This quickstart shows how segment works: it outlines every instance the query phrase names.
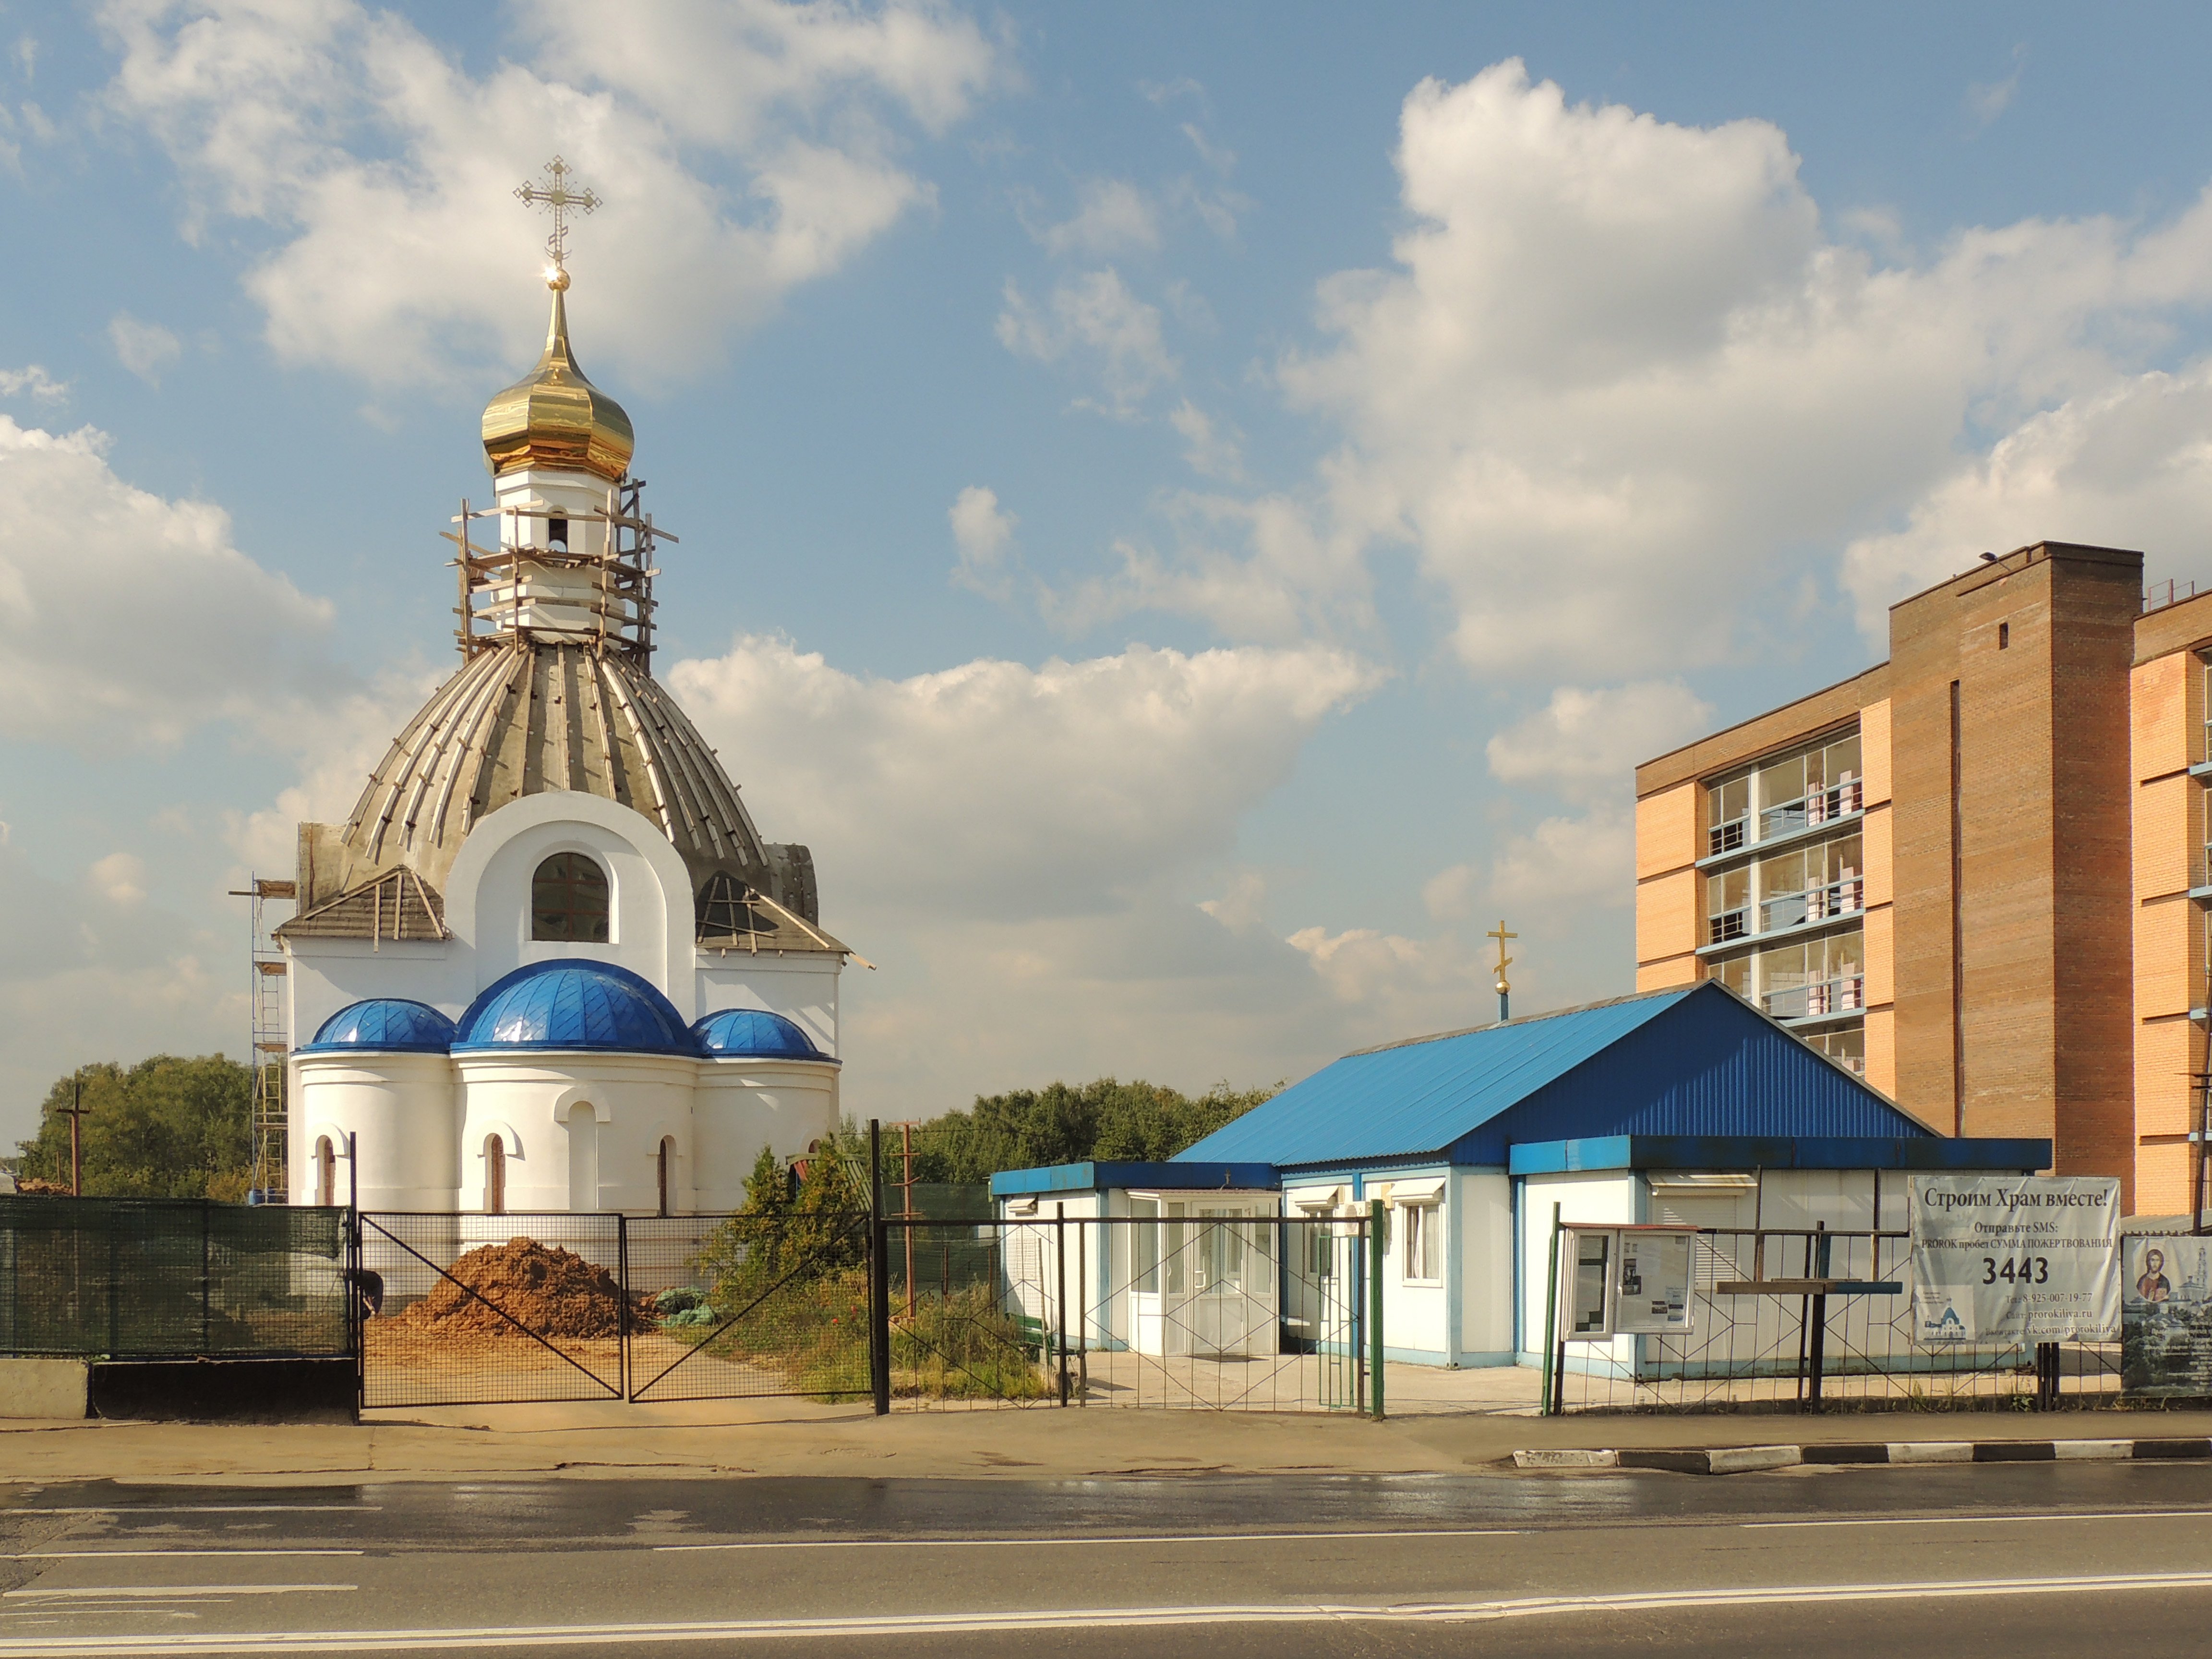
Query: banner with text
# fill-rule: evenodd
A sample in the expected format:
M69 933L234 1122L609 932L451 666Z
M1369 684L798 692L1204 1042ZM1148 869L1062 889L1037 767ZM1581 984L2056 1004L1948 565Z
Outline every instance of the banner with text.
M2113 1177L1943 1175L1911 1177L1913 1340L1923 1346L1996 1342L2107 1341L2119 1335L2118 1182Z

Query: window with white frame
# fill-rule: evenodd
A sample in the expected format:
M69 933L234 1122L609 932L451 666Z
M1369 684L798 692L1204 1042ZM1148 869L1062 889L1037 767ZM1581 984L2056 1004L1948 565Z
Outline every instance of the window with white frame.
M1403 1279L1408 1283L1441 1283L1443 1261L1443 1231L1440 1206L1433 1201L1402 1206Z

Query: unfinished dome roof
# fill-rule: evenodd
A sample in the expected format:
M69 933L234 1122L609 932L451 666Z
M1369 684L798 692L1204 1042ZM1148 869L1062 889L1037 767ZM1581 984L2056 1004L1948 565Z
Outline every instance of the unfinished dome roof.
M340 836L349 889L374 872L405 864L441 888L464 837L487 814L522 796L559 789L586 793L632 807L666 834L691 871L695 892L719 872L764 891L772 889L772 860L718 759L679 707L647 672L623 658L579 646L514 641L480 652L440 688L397 738L366 786Z

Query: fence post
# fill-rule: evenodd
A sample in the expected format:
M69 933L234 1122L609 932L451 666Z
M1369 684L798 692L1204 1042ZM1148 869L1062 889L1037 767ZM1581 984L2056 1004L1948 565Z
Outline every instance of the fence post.
M1062 1201L1055 1206L1055 1318L1057 1359L1058 1401L1063 1408L1069 1404L1070 1385L1067 1361L1067 1332L1066 1315L1065 1205Z
M1385 1417L1383 1297L1383 1238L1384 1209L1382 1200L1370 1200L1370 1218L1372 1238L1369 1265L1370 1316L1369 1328L1370 1365L1372 1392L1372 1417L1378 1421Z
M203 1200L201 1206L203 1247L200 1280L200 1295L202 1305L202 1340L199 1351L203 1356L209 1354L211 1329L211 1230L212 1200Z
M872 1384L875 1415L887 1415L890 1408L890 1357L889 1322L888 1245L883 1198L879 1121L869 1120L870 1189L870 1310Z
M1088 1378L1087 1364L1088 1355L1087 1328L1088 1325L1087 1228L1079 1220L1077 1275L1078 1293L1077 1346L1078 1357L1077 1401L1079 1405L1087 1407Z
M1821 1411L1825 1360L1825 1343L1827 1298L1825 1293L1814 1293L1809 1299L1811 1323L1809 1343L1810 1375L1807 1391L1810 1409L1816 1413ZM1824 1281L1829 1277L1831 1261L1831 1240L1826 1232L1824 1221L1816 1221L1814 1249L1815 1255L1811 1277Z
M1554 1347L1558 1316L1559 1260L1562 1204L1555 1201L1552 1223L1547 1283L1547 1287L1541 1367L1541 1399L1540 1415L1554 1414Z
M617 1212L617 1280L618 1304L618 1379L623 1400L632 1400L630 1358L631 1339L630 1307L630 1282L626 1212Z

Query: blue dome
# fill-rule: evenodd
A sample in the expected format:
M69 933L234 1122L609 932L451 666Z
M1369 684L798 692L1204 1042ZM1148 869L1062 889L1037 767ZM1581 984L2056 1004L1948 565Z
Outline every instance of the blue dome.
M691 1029L701 1050L711 1056L749 1058L782 1058L816 1060L826 1059L801 1027L785 1017L763 1011L732 1008L705 1017Z
M462 1016L453 1046L456 1052L492 1049L586 1049L685 1054L696 1054L696 1045L673 1005L647 981L626 969L596 960L562 958L528 964L508 974L481 993Z
M402 999L376 999L355 1002L325 1019L301 1053L337 1052L358 1049L392 1052L446 1053L454 1039L455 1027L441 1012L421 1002Z

